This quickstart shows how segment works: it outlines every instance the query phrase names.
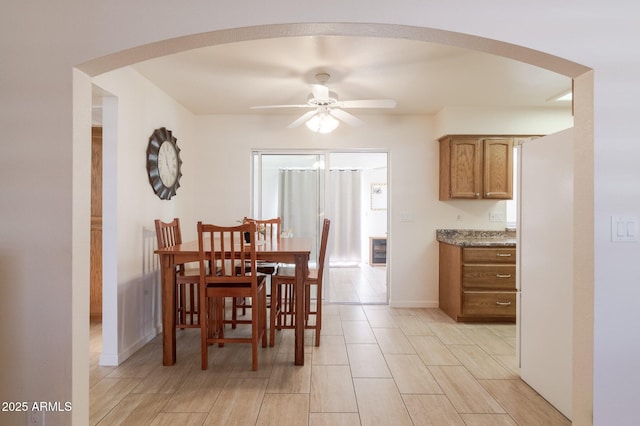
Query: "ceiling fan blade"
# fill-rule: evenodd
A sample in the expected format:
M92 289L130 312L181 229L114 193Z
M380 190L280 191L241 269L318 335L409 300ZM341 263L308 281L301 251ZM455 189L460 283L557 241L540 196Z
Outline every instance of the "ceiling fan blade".
M364 122L351 114L347 112L340 109L330 109L329 112L331 115L344 122L352 126L356 127L364 124Z
M395 108L397 104L396 100L390 99L373 99L369 100L353 100L343 101L338 103L340 107L347 108Z
M317 110L312 110L314 111L309 111L304 114L297 119L288 126L288 128L294 128L299 126L304 123L317 113Z
M319 84L311 84L312 92L314 98L317 99L321 100L325 100L329 99L329 90L326 86Z
M273 105L255 106L251 106L250 109L265 109L284 108L308 108L312 106L305 104L293 104L291 105Z

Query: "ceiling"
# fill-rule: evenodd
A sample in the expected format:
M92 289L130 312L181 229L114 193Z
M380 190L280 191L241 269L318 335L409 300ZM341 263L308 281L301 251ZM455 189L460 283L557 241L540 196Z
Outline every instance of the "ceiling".
M517 107L570 108L570 102L553 101L553 97L571 90L571 79L537 67L485 53L421 41L368 37L334 36L305 36L243 41L191 50L150 60L133 65L135 69L194 114L302 114L302 110L251 110L251 106L278 104L304 104L310 91L309 84L316 83L315 74L323 71L332 75L326 85L343 100L391 98L397 100L397 108L383 113L400 114L435 114L445 106L468 107ZM356 115L378 111L351 110Z

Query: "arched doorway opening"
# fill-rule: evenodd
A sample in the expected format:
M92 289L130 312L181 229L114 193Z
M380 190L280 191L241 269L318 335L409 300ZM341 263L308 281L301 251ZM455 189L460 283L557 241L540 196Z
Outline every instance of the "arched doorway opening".
M169 40L138 47L80 64L77 68L88 75L93 76L150 58L209 45L286 35L343 35L405 38L471 48L528 63L571 77L575 80L574 92L576 101L575 120L575 140L581 142L575 144L576 156L580 158L592 158L593 132L590 126L592 119L592 77L589 69L581 65L525 48L502 42L434 29L394 25L364 24L288 24L286 25L265 26L217 31ZM593 249L593 243L581 244L575 243L575 280L583 291L574 308L574 317L585 316L592 317L593 272L588 269L579 267L588 263ZM591 205L593 173L591 162L587 161L576 166L575 212L588 211L579 207ZM589 364L593 351L591 343L593 338L592 327L574 331L575 353L581 354L582 365ZM582 372L579 376L574 375L574 394L580 393L582 401L591 397L590 386L578 386L577 381L591 384L590 368L581 368ZM576 216L573 230L576 235L591 234L593 221L591 217ZM74 353L86 343L81 328L74 330L73 338L79 342L74 347ZM74 298L87 300L81 288L83 284L74 280L73 287ZM86 90L88 79L79 78L74 83L74 89ZM74 312L74 322L88 321ZM78 192L84 190L81 185L74 185ZM74 146L85 141L74 140ZM74 395L78 395L78 390L74 384ZM574 370L578 369L580 363L575 363Z

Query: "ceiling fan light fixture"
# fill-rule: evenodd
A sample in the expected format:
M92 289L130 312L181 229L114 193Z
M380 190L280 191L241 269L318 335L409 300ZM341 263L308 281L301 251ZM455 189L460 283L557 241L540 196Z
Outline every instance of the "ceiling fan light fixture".
M309 110L286 127L291 128L296 128L304 123L312 131L318 133L330 133L336 129L341 121L351 126L358 126L365 123L344 109L355 108L359 109L366 108L396 108L396 101L392 99L367 99L340 101L337 94L328 90L326 83L331 76L327 73L321 72L316 74L317 84L311 84L311 92L307 98L306 104L283 104L256 106L250 108L255 109L286 108L308 108Z
M335 130L339 125L339 121L329 114L328 110L321 110L311 118L305 123L308 129L314 132L326 134L331 132Z

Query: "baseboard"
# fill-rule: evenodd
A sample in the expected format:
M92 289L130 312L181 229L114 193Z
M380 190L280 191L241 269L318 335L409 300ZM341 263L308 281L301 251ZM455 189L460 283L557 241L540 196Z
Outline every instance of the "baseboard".
M144 336L143 336L134 343L124 350L119 352L117 355L108 355L102 354L99 359L99 366L117 366L119 365L152 340L153 340L158 333L157 326L151 332Z
M120 352L119 357L120 362L124 361L145 345L155 338L156 334L155 328L147 334L148 335L143 336L136 342L124 350Z
M108 355L102 354L99 358L99 365L102 366L118 366L119 364L118 359L118 355Z
M412 300L389 300L389 306L393 308L439 308L439 301L432 301L424 300L420 301Z

